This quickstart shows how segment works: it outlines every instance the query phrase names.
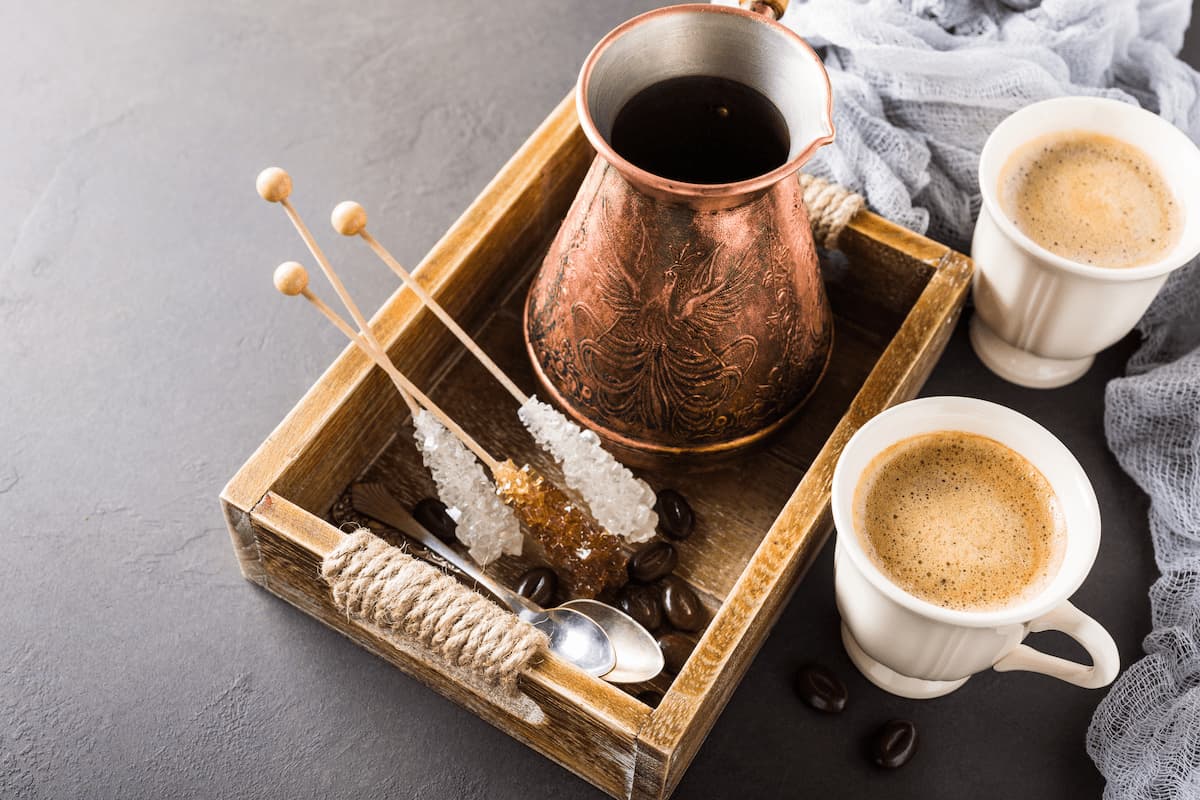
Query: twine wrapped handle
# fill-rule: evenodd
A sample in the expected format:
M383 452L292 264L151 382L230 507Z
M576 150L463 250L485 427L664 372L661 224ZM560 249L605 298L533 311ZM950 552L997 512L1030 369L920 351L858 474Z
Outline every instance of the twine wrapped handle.
M810 215L810 223L815 241L821 247L832 250L837 248L839 236L856 213L865 207L865 201L862 196L844 187L808 173L800 172L799 179L803 192L804 201Z
M322 561L321 575L330 587L334 604L349 618L412 640L453 665L471 670L489 683L515 694L518 675L547 643L545 635L432 566L410 556L362 529L345 537L342 543Z

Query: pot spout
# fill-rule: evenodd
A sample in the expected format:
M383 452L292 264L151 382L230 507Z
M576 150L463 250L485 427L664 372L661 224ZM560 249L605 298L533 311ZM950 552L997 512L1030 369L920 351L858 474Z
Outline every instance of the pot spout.
M803 39L765 14L717 5L681 5L650 12L621 25L600 42L583 65L576 93L577 108L583 130L598 153L635 187L662 200L670 198L700 208L749 197L797 171L822 146L833 141L832 94L829 78L819 57ZM611 147L613 127L620 110L640 91L663 81L688 76L713 76L733 80L756 90L775 105L786 123L790 143L785 162L766 174L729 184L693 184L663 179L629 162Z

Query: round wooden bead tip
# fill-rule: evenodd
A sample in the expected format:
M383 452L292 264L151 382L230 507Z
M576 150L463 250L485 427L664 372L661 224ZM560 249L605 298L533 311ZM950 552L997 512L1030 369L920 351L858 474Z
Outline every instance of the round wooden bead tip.
M292 188L291 178L286 171L277 167L270 167L260 172L256 180L256 188L258 193L263 199L273 203L280 202L289 196Z
M352 201L345 201L338 204L334 209L331 215L331 221L335 230L344 236L351 236L358 235L367 225L367 214L361 205Z
M292 296L300 294L307 288L308 280L306 268L297 262L291 261L279 264L274 273L274 285L283 295Z

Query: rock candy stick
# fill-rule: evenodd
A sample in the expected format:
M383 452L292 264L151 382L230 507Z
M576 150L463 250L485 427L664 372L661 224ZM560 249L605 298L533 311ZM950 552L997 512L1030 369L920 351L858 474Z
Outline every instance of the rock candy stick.
M520 554L523 541L519 523L513 512L499 500L496 489L468 447L472 446L489 461L496 463L479 445L459 429L459 434L453 434L431 413L418 405L412 395L417 395L425 403L430 402L406 380L378 345L353 328L308 288L308 274L303 266L295 262L285 262L275 271L274 280L277 289L286 296L302 295L354 343L388 375L412 410L416 444L438 488L438 495L447 505L457 508L460 514L455 535L468 547L472 557L482 565L487 565L503 554Z
M595 523L586 512L573 503L561 490L530 466L518 467L509 459L498 465L493 471L499 495L515 512L533 536L543 547L549 560L559 567L570 590L575 596L592 598L607 588L616 588L625 583L627 559L620 549L620 541Z
M331 215L332 226L343 235L361 237L375 253L419 298L447 327L465 347L520 404L519 418L540 446L549 452L562 467L566 483L583 497L597 521L606 529L634 543L646 541L654 536L658 515L654 512L655 494L645 482L638 479L603 448L598 437L592 431L585 431L551 406L523 393L507 375L409 272L366 230L367 214L360 204L350 201L337 204Z

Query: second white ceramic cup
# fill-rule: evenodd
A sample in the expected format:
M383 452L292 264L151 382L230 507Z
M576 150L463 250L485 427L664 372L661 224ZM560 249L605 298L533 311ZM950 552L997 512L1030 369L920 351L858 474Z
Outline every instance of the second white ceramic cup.
M1040 389L1065 385L1084 375L1098 352L1124 337L1138 321L1171 271L1187 263L1200 252L1200 151L1184 133L1157 115L1117 100L1089 97L1063 97L1035 103L1012 114L995 128L983 148L978 169L983 204L974 231L972 254L975 264L973 295L976 311L969 328L974 351L993 372L1016 384ZM1001 170L1016 148L1038 137L1067 129L1102 133L1136 145L1154 161L1168 181L1184 212L1184 229L1176 247L1155 263L1129 268L1105 268L1074 262L1047 250L1022 233L998 205L998 184Z
M874 417L849 440L836 466L832 482L832 510L836 528L835 587L844 644L853 662L869 680L892 694L919 699L937 697L959 688L971 675L987 669L1036 671L1083 687L1096 688L1112 682L1119 671L1119 655L1113 639L1100 624L1068 601L1092 568L1100 540L1100 514L1094 491L1078 461L1054 435L1023 414L993 403L965 397L931 397L900 404ZM1066 548L1060 570L1037 596L997 611L963 611L946 608L909 594L890 580L866 554L854 518L854 492L865 470L877 454L904 438L941 430L964 431L992 438L1017 452L1042 472L1057 495L1066 523ZM1020 643L1030 632L1059 629L1086 648L1093 661L1091 667L1046 654Z

